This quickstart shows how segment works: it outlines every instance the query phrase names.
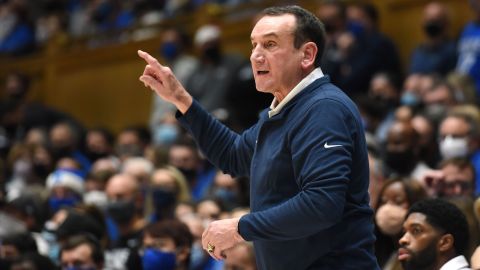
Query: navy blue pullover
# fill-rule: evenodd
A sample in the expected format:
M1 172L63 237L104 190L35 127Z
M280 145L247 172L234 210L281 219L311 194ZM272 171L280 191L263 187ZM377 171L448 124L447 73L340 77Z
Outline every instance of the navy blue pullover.
M330 83L328 76L324 76L308 86L287 103L280 113L270 118L266 110L261 113L258 123L240 135L233 132L212 117L195 101L184 115L176 114L179 120L193 135L204 153L217 167L234 176L250 176L251 213L240 218L238 229L243 238L254 243L258 268L275 270L328 269L336 270L347 269L379 269L373 252L374 240L373 225L368 193L369 171L366 143L359 113L354 103L339 89Z

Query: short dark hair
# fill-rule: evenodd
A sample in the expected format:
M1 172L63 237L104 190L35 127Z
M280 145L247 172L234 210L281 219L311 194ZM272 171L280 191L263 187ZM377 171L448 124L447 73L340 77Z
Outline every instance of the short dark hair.
M465 216L461 210L458 207L451 203L441 199L426 199L414 203L409 210L407 216L408 216L412 213L420 213L426 216L427 222L432 226L453 236L454 240L454 247L456 254L464 254L466 248L468 243L469 233L469 227Z
M193 243L193 236L190 231L188 227L182 222L178 220L174 219L168 219L163 221L147 225L144 230L144 234L148 234L154 238L172 238L177 248L182 247L190 247Z
M107 128L102 126L101 126L90 129L88 132L96 132L100 134L106 141L109 145L113 145L115 140L113 133Z
M35 240L30 232L23 232L25 233L20 233L7 236L0 240L3 245L11 245L15 247L19 252L20 254L28 252L37 252L37 245Z
M94 263L98 265L103 265L104 261L104 253L100 243L98 239L94 235L87 233L83 233L85 234L80 234L74 235L70 237L65 241L61 247L61 251L60 255L64 251L72 250L81 245L86 244L90 247L91 251L91 256Z
M177 250L180 249L186 249L190 250L193 243L194 238L187 225L184 223L176 219L167 219L162 221L150 224L145 227L143 234L148 234L154 238L171 238L174 242ZM190 265L190 256L191 252L188 250L188 255L185 262L185 266L188 268Z
M286 14L291 14L295 16L296 20L296 28L294 32L294 47L298 49L303 44L310 41L315 43L318 49L318 51L314 63L315 67L319 67L321 62L321 58L325 47L325 29L323 23L312 13L298 6L294 5L290 5L288 6L280 6L270 7L263 10L262 15L267 16L278 16Z

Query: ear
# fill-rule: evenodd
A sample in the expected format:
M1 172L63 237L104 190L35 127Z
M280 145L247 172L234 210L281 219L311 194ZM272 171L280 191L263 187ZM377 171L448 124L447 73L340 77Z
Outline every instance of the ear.
M177 263L180 262L185 262L187 259L190 253L191 249L188 247L183 247L178 250L176 254L176 259Z
M301 63L302 68L307 69L314 66L315 59L317 55L318 51L318 49L315 43L313 42L308 42L302 45L302 49L303 55Z
M454 238L453 235L449 234L444 234L440 239L438 243L438 251L441 252L445 252L453 249L454 242Z

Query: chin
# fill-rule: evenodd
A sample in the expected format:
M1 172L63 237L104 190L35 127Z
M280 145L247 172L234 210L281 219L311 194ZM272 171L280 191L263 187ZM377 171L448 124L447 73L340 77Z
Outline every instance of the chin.
M272 92L269 88L269 87L262 86L260 85L256 85L256 90L263 93L272 93Z

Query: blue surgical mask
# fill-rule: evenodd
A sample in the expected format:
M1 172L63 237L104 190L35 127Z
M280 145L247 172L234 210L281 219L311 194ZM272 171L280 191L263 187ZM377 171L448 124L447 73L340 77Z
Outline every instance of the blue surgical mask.
M57 240L57 238L55 232L57 230L53 230L46 225L46 228L42 230L41 235L43 239L47 242L48 246L48 253L47 255L53 262L58 263L59 261L60 250L60 246Z
M366 33L365 28L365 27L362 23L355 21L350 21L347 26L348 30L357 38L359 38Z
M214 197L219 199L223 202L234 202L237 200L237 196L235 192L224 188L217 188L214 193Z
M97 270L97 268L95 267L89 266L85 267L79 266L72 266L68 267L65 267L61 269L64 270Z
M70 207L74 206L80 201L78 198L72 197L62 198L50 197L48 201L49 206L53 214L59 210L63 207Z
M400 103L403 105L407 106L414 107L420 104L421 101L418 96L411 92L406 92L401 96L401 100Z
M144 250L144 254L142 257L142 262L143 270L159 270L157 269L166 270L174 270L176 267L176 257L175 253L169 252L164 252L152 248L148 248Z
M173 143L178 138L179 132L177 126L176 126L172 124L163 124L155 128L154 133L154 140L155 144L160 145L169 145Z
M173 61L178 54L179 51L178 46L176 43L172 42L166 42L161 45L160 52L163 58L168 61Z

